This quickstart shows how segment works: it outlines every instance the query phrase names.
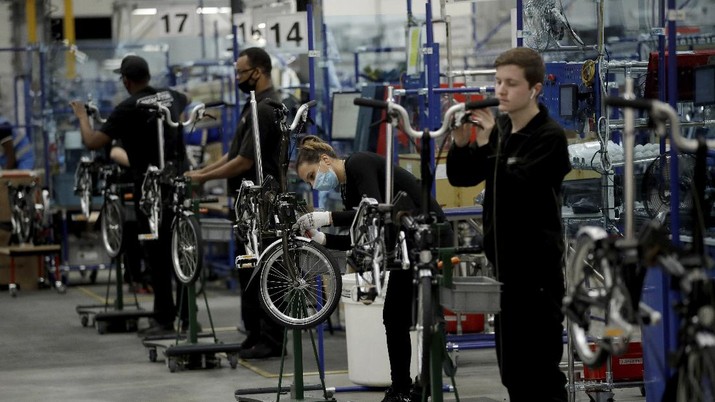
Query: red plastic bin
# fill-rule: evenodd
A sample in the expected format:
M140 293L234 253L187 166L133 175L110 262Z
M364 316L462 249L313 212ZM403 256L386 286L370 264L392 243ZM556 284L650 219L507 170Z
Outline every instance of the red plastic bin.
M460 316L462 331L463 334L472 333L479 333L484 332L484 314L461 314ZM445 326L446 332L450 334L457 334L457 316L451 310L444 308Z
M643 357L642 346L640 342L630 342L625 353L619 356L611 356L611 364L614 382L643 381ZM588 380L606 380L606 362L602 366L594 369L584 366L584 378Z

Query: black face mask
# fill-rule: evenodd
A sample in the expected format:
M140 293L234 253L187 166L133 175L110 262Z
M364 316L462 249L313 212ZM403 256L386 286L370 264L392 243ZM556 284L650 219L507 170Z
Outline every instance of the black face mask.
M239 82L238 85L239 89L244 93L248 94L252 91L255 91L256 87L256 81L250 82L252 81L250 77L249 78L243 81L244 82Z

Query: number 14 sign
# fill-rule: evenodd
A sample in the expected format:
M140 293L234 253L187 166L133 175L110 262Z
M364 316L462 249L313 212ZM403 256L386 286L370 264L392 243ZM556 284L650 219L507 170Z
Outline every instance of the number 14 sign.
M305 12L298 12L291 15L276 15L267 17L265 34L268 46L282 50L303 53L308 52L307 15Z

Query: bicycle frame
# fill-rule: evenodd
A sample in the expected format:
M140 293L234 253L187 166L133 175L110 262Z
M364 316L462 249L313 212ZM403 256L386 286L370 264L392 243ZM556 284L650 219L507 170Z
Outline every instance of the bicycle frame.
M564 300L564 311L571 322L572 342L584 363L592 367L600 365L608 355L617 355L625 351L625 346L638 326L656 323L660 320L661 314L641 302L641 291L645 276L645 268L659 265L669 276L676 278L687 305L694 284L706 278L705 269L713 263L704 256L696 258L693 265L692 254L683 254L671 244L667 234L661 226L665 216L657 217L645 227L637 240L634 235L633 208L634 202L633 153L633 109L647 110L655 124L655 132L661 136L667 135L666 122L670 125L671 137L676 148L690 152L695 151L699 145L698 140L685 139L680 134L679 117L671 106L659 101L633 100L632 80L627 79L625 98L607 98L605 104L625 108L624 146L626 163L625 184L625 239L615 239L608 237L604 229L597 227L584 227L579 232L577 246L567 272L580 281L571 281L568 292ZM596 348L591 350L586 332L592 323L591 308L603 310L606 327L601 338L595 340ZM598 287L594 288L584 281L595 272L603 278ZM702 254L702 233L696 231L693 251L697 254ZM706 330L703 336L715 344L715 327ZM693 316L681 315L685 327L693 324L688 318ZM710 294L710 301L705 304L712 310L715 295ZM703 142L709 148L715 148L715 141L711 140ZM687 330L681 329L681 336L687 338Z
M385 232L384 225L389 224L397 225L398 252L403 269L409 269L411 259L417 291L416 306L417 330L421 332L422 349L420 384L426 392L432 390L432 400L442 402L440 363L432 357L438 352L438 336L433 338L432 333L438 334L434 305L439 301L438 292L436 238L433 234L434 219L429 211L433 176L429 164L432 151L431 140L447 133L462 123L462 117L454 119L458 114L463 114L466 110L496 106L500 103L496 99L452 105L446 112L440 127L433 131L426 129L420 131L411 127L406 109L392 100L392 88L388 88L388 101L359 98L354 100L354 105L387 109L388 124L386 170L386 188L385 197L388 202L385 206L378 206L375 200L365 199L361 202L351 229L351 240L353 241L352 256L371 255L372 283L368 284L378 293L382 293L381 274L376 272L385 272L387 260L383 240L370 251L371 244L360 244L358 240L365 234L376 237ZM421 156L421 214L412 218L409 210L396 209L397 201L393 206L392 181L392 146L393 140L391 127L399 125L402 120L402 130L411 137L422 139ZM408 251L407 238L413 239L413 249ZM364 278L359 271L357 283ZM373 247L379 243L372 242Z

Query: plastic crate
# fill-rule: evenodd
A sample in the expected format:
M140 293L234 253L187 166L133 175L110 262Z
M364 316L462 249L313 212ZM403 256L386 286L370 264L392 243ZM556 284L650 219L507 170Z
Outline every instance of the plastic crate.
M460 313L459 317L461 324L461 334L476 333L480 333L484 331L485 318L483 314L464 314ZM457 314L446 308L444 309L445 329L448 334L458 334Z
M611 356L611 365L614 382L620 382L643 381L643 357L642 346L640 342L630 342L625 353L619 356ZM584 379L591 380L606 380L606 362L602 366L594 369L588 367L584 365Z
M462 313L498 313L500 310L500 303L501 283L491 278L483 276L475 276L473 277L454 277L452 287L446 287L440 288L440 302L442 306L452 311Z
M201 218L200 221L202 240L207 241L220 241L227 242L231 240L233 223L229 220L220 218Z

